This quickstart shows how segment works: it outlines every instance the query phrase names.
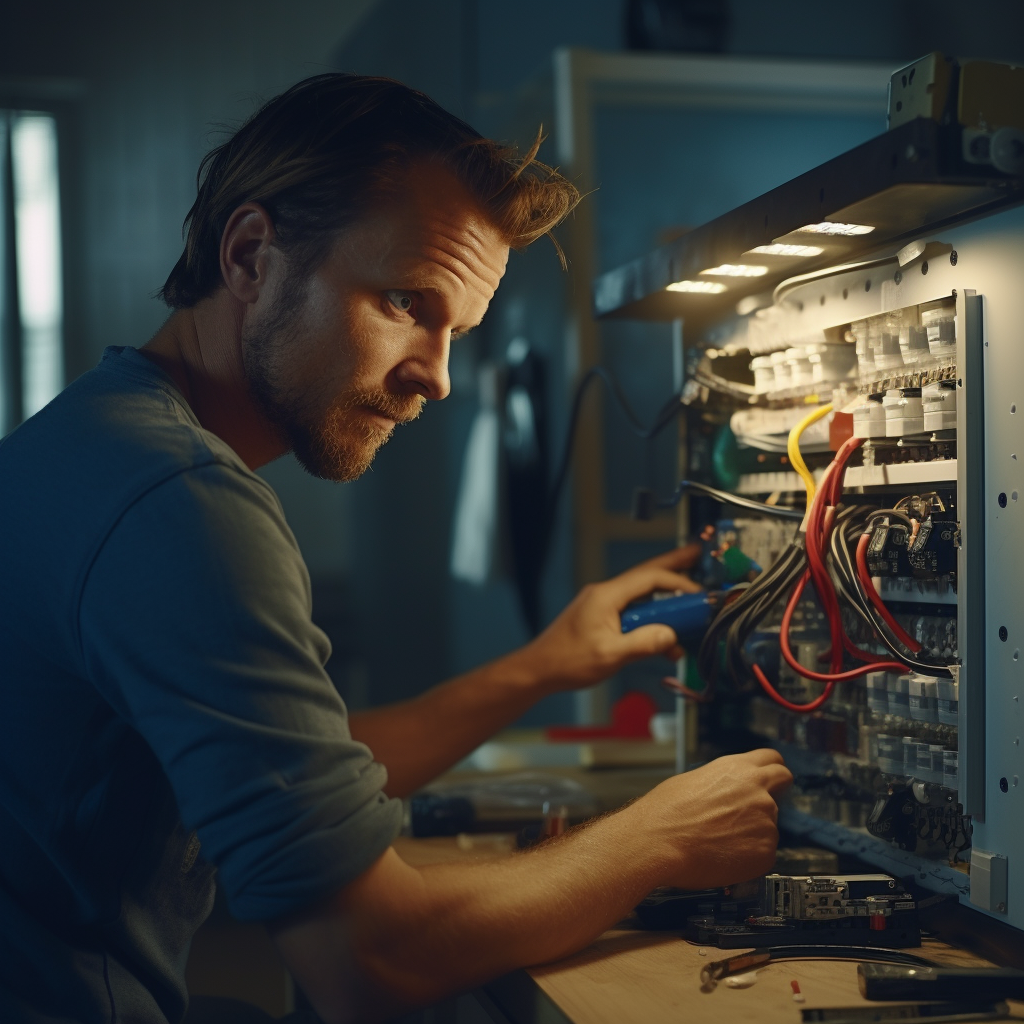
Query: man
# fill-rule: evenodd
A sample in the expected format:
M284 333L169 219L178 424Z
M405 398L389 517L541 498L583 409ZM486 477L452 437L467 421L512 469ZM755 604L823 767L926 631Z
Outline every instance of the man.
M251 471L291 449L315 475L346 481L362 473L393 429L448 393L448 345L480 321L503 274L508 251L549 231L577 201L573 187L531 157L518 161L419 94L386 80L324 74L277 97L204 162L184 253L162 292L175 312L143 350L115 350L0 446L1 512L0 666L6 710L0 730L0 1020L162 1024L181 1020L187 1001L182 976L191 936L210 910L214 868L235 916L267 923L284 959L326 1022L387 1017L517 966L557 958L585 944L658 885L717 886L768 870L777 840L774 796L790 777L770 750L722 760L665 783L631 806L506 864L414 869L393 853L403 796L428 781L548 692L593 684L636 657L677 653L672 630L653 625L623 636L618 615L626 603L655 589L689 589L687 548L586 590L529 646L401 705L349 717L322 668L330 648L310 620L309 579L272 490Z

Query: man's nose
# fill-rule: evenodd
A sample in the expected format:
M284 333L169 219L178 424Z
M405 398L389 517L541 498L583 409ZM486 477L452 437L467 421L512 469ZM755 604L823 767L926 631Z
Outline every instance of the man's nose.
M440 400L446 398L451 390L448 366L451 335L450 330L436 330L425 333L416 348L403 362L398 368L396 374L399 380L406 388L422 395L429 400Z

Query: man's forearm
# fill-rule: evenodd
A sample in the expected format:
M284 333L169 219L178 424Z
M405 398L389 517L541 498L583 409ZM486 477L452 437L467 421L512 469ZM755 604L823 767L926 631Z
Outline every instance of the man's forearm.
M540 675L523 652L515 653L433 688L420 696L400 703L353 714L349 723L353 737L369 746L375 756L388 770L387 793L392 796L405 796L435 778L495 733L515 720L548 692Z
M586 586L544 632L518 651L442 685L413 700L352 715L350 724L353 737L366 743L389 772L388 794L402 797L438 775L549 693L591 685L616 673L630 661L658 654L678 657L681 653L671 627L653 623L623 635L621 628L621 610L636 599L655 590L695 591L700 588L677 570L691 567L701 552L700 544L674 550L604 583Z
M271 927L274 937L289 967L327 1024L345 1024L365 1018L381 1019L470 987L514 968L554 960L581 948L630 910L649 890L664 884L698 889L750 879L770 869L777 840L775 795L792 781L777 752L764 750L719 759L691 772L669 778L633 804L526 853L487 864L448 864L416 870L390 849L360 876L329 899Z
M619 812L532 851L490 864L443 864L417 869L403 863L392 850L338 900L331 915L321 918L316 930L301 935L282 928L275 937L301 984L306 983L319 1011L328 1022L385 1018L476 985L518 967L555 960L581 948L622 917L669 873L655 845L635 831L630 813ZM301 966L311 950L334 957L342 944L351 951L349 964L340 970L338 960L315 969L316 981L304 979Z
M401 861L392 848L336 895L270 927L286 962L327 1024L345 1024L365 1018L385 1019L516 968L552 961L587 944L657 886L672 885L700 889L753 879L770 868L778 838L774 797L793 779L774 750L725 757L685 774L672 776L636 802L524 854L486 864L445 864L419 869Z

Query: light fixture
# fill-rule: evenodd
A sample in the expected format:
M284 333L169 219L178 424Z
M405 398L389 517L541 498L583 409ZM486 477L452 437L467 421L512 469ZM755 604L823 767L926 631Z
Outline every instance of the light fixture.
M722 264L722 265L700 271L702 275L710 275L734 277L758 277L768 273L768 267L760 265L735 264Z
M684 280L667 285L665 290L676 292L718 294L726 290L726 285L718 282L687 280Z
M828 221L814 224L810 224L797 229L798 233L811 233L829 235L852 236L865 235L875 230L873 226Z
M808 246L792 244L774 243L775 244L757 246L743 255L769 255L787 257L814 257L822 254L824 250L816 246Z

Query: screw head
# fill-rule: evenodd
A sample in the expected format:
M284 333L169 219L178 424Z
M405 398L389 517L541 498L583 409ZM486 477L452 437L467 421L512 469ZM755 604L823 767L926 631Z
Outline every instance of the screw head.
M998 632L999 639L1004 642L1008 639L1008 629L1004 626L1000 626Z
M894 274L894 280L895 284L899 285L902 280L902 272L898 269Z
M1001 902L997 906L997 911L1001 913L1006 913L1006 904Z
M999 786L1000 790L1004 793L1008 792L1009 785L1006 777L1001 777L999 781Z
M929 265L928 261L924 261L921 266L921 275L927 275L929 269Z

